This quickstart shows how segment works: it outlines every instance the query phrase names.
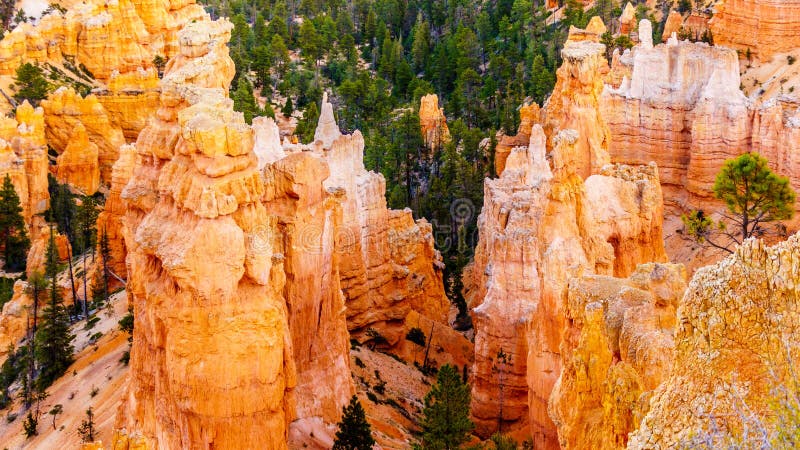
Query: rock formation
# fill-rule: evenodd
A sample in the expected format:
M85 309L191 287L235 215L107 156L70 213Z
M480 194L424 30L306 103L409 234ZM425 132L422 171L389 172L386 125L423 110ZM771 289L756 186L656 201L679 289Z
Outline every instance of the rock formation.
M449 142L451 138L444 113L443 108L439 108L438 101L438 96L435 94L428 94L420 98L420 104L419 113L421 132L425 145L432 151L439 149Z
M727 0L720 3L711 23L711 28L714 38L715 44L746 52L748 48L753 56L767 62L774 54L793 50L800 46L797 30L800 29L800 3L796 0Z
M125 143L122 131L119 127L111 123L108 113L95 95L90 95L84 98L79 95L71 88L61 87L42 102L46 127L45 131L48 144L59 154L64 153L73 141L88 138L98 155L99 168L102 178L106 183L110 182L112 166L119 156L119 147ZM75 154L72 158L80 157L85 159L85 155ZM76 149L80 150L87 145L82 144ZM79 133L78 129L84 130Z
M540 107L535 103L520 106L520 124L515 136L501 135L495 149L495 170L498 176L504 171L506 160L509 154L514 147L529 145L531 130L534 124L541 123L540 112Z
M434 246L432 226L424 219L414 220L410 210L396 211L387 209L385 195L385 181L382 175L366 171L363 161L364 141L360 132L340 137L324 148L324 156L330 167L331 176L324 183L330 189L342 188L346 196L342 206L343 225L337 237L340 248L339 269L342 289L347 300L347 323L350 330L363 332L372 327L393 344L405 336L403 323L409 311L414 310L441 323L446 323L450 304L444 293L441 256ZM325 126L321 117L320 127Z
M56 177L60 183L68 184L85 195L93 195L98 189L100 184L99 153L97 145L89 141L85 127L79 122L74 127L65 149L57 159L56 168Z
M106 83L115 72L126 73L153 66L153 57L160 55L168 59L178 52L178 32L184 24L206 17L202 7L191 1L183 1L159 3L141 0L121 0L112 2L92 0L76 4L65 13L53 12L41 18L37 25L22 23L0 41L0 73L11 75L23 62L52 62L60 65L64 60L72 65L72 69L79 77L81 70L77 66L81 65L96 79Z
M541 125L533 125L528 146L512 148L499 179L485 181L484 205L478 221L479 239L474 260L464 273L465 291L475 326L475 363L473 369L473 415L481 435L487 436L495 432L501 419L505 430L528 423L536 448L557 448L556 430L547 413L547 401L560 372L560 346L565 324L565 311L562 301L569 274L579 266L588 273L627 276L640 262L665 260L661 229L662 202L657 169L653 166L635 168L607 165L608 130L599 112L598 99L603 77L603 46L589 40L568 42L563 52L564 64L559 70L556 88L544 110L549 137ZM576 125L581 132L567 127Z
M648 410L651 392L665 380L672 368L676 309L686 287L686 271L682 266L669 264L647 264L639 266L627 279L596 275L586 275L569 280L565 304L565 317L567 321L561 346L562 372L550 398L550 414L557 426L561 448L621 449L626 447L629 433L635 430Z
M8 356L8 351L11 346L16 347L19 341L25 336L28 326L29 308L33 301L31 297L27 295L26 291L28 284L21 280L17 280L14 285L12 298L4 304L0 316L0 364L2 364Z
M653 392L650 409L637 432L631 435L629 448L645 448L690 447L702 441L713 447L727 445L724 440L726 433L741 436L742 426L766 431L767 435L773 430L775 411L769 406L783 394L778 387L796 386L800 344L796 330L800 322L796 281L800 276L796 257L800 244L800 236L794 235L786 241L772 247L766 247L762 241L748 240L729 257L714 265L705 267L696 272L678 309L674 362L668 378ZM749 438L760 440L762 432L758 432Z
M629 164L642 164L653 161L658 165L668 206L680 209L715 206L711 190L714 179L725 160L748 151L756 151L768 159L773 169L789 177L795 190L800 188L796 155L798 129L797 104L789 98L774 99L761 104L754 104L741 93L737 54L732 50L700 43L685 42L672 38L667 43L651 47L641 44L617 58L614 70L632 74L629 78L623 74L619 88L607 87L601 99L602 110L611 130L610 154L613 161Z
M683 27L684 20L681 14L676 10L671 10L665 22L663 31L662 32L662 38L663 42L667 42L668 39L675 33L676 35L680 32Z
M162 84L161 106L155 119L142 131L136 144L136 168L121 197L128 202L125 227L130 269L128 287L136 318L129 389L118 422L127 435L143 435L149 448L219 447L286 448L287 425L294 417L292 393L296 380L287 307L282 292L286 275L283 271L284 256L274 249L278 244L275 221L260 202L265 189L252 152L252 133L240 113L233 113L231 101L225 96L234 70L226 48L232 26L226 21L189 23L180 34L181 52L169 62Z
M131 357L131 386L118 424L126 430L119 437L143 435L151 448L220 447L284 448L297 433L330 434L352 392L348 357L349 343L339 268L345 190L330 185L332 170L353 170L352 161L336 160L337 149L364 148L360 134L342 137L332 120L331 104L323 105L317 143L308 148L275 149L278 136L272 122L257 119L254 133L226 96L234 68L226 48L232 26L226 21L191 23L181 33L181 53L167 64L158 113L133 146L125 148L114 169L113 189L129 177L120 199L128 208L120 228L128 253L129 289L136 314L136 329ZM113 202L100 222L118 220ZM320 146L332 137L330 153L326 155ZM351 180L353 173L338 173L339 177ZM172 427L183 430L177 434L164 431ZM164 403L168 407L155 409L153 405Z
M133 145L122 145L119 150L119 156L113 167L109 192L102 210L99 214L96 225L99 237L105 234L108 240L110 253L109 269L115 274L123 278L127 277L126 259L127 251L125 240L126 233L124 220L128 204L122 199L122 192L132 176L136 161L136 151Z
M578 159L575 168L579 176L584 179L610 162L608 151L610 132L600 113L599 103L603 88L604 75L608 72L608 65L604 55L605 46L599 43L590 41L569 41L561 52L564 62L557 72L557 80L552 94L544 108L544 118L545 130L554 135L553 130L571 129L576 131L578 141L574 142Z
M24 216L30 228L34 214L42 213L49 207L49 197L47 177L49 163L48 160L43 113L41 108L34 109L29 103L25 102L16 109L16 118L0 117L0 178L4 178L7 173L11 179L20 198Z
M636 26L636 10L630 2L627 2L619 18L619 25L620 23L619 33L623 35L628 35Z

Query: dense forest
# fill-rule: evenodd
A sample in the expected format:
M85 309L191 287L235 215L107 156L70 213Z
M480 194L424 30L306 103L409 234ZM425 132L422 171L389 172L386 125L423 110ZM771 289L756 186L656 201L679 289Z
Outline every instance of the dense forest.
M497 132L515 134L519 121L519 107L526 102L543 103L555 83L555 70L560 64L560 52L571 24L582 28L596 14L611 24L622 8L611 0L600 0L588 11L577 0L568 0L558 22L552 19L543 2L528 0L206 0L206 6L212 17L230 17L234 25L230 46L237 72L230 91L237 110L242 111L249 122L256 115L274 116L274 109L300 118L295 133L302 142L312 141L319 113L318 105L325 90L335 107L339 126L345 133L360 129L366 139L365 166L386 176L388 205L393 208L410 207L416 217L424 217L433 223L438 247L445 257L449 295L460 304L459 274L471 255L477 236L475 225L483 194L483 178L494 175L493 154ZM436 93L447 117L452 141L433 152L426 149L420 132L418 112L420 96ZM610 46L630 47L630 40L614 42L609 32L603 39ZM653 16L645 5L639 5L637 16ZM257 102L259 95L268 102Z

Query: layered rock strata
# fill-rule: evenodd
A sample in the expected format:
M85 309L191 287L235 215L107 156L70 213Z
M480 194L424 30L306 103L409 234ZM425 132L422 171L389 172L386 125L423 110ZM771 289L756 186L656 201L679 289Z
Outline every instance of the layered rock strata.
M512 148L499 179L485 181L484 205L478 221L479 239L473 263L464 271L465 295L472 310L475 333L475 362L472 375L473 397L472 411L480 434L487 436L499 430L528 425L537 448L558 448L556 429L547 413L547 402L561 369L560 347L566 321L562 300L570 274L582 267L584 272L627 277L639 263L666 259L661 235L662 197L656 166L632 167L608 165L608 131L598 106L605 64L603 46L590 40L568 42L564 50L564 63L558 72L557 87L545 108L544 126L533 125L528 146Z
M679 41L673 37L667 43L651 47L643 43L615 59L615 69L625 74L618 88L607 86L601 101L602 110L611 130L611 157L613 161L630 164L643 164L652 161L658 165L668 205L680 209L717 206L712 191L714 179L725 160L749 151L755 151L766 157L774 170L789 177L795 190L800 188L800 179L798 175L797 140L799 126L798 103L790 97L783 97L760 103L751 102L741 93L738 59L734 50L704 44Z
M59 182L68 184L85 195L92 195L98 190L100 182L99 151L97 145L89 141L86 130L82 123L75 124L75 126L65 149L57 159L56 166L56 176Z
M129 204L124 226L130 269L128 289L136 316L131 361L131 383L117 422L127 435L142 435L150 448L286 448L288 423L295 417L293 389L297 382L287 305L283 293L286 277L276 218L268 214L261 200L266 190L252 150L252 132L226 95L234 69L226 48L232 26L226 21L192 23L180 32L181 52L169 62L162 85L161 104L156 118L141 134L136 144L136 167L121 196Z
M564 330L561 352L563 366L561 375L550 397L549 412L557 426L561 448L621 449L626 447L629 433L635 430L648 410L650 395L667 377L673 367L674 331L676 324L676 309L686 288L686 272L682 265L664 264L641 264L627 279L596 275L579 276L569 280L565 304L565 315L568 325Z
M106 110L95 95L81 97L71 88L61 87L42 102L46 127L46 136L48 144L59 154L64 153L74 140L88 139L97 154L97 164L103 179L106 183L110 182L112 166L119 156L119 147L126 142L121 129L112 123ZM84 130L79 133L78 128Z
M774 54L793 50L800 46L800 38L796 32L800 27L800 3L796 0L727 0L720 3L711 23L711 28L716 45L724 46L745 52L749 50L753 56L766 61L770 59Z
M52 62L60 65L62 60L71 61L74 66L81 66L97 80L107 82L115 71L122 73L135 72L141 68L153 67L153 59L157 54L169 60L178 51L178 32L184 24L207 17L202 7L191 1L166 2L158 3L140 0L125 0L113 1L94 0L75 4L63 14L56 11L42 17L37 25L22 23L4 37L0 44L0 73L12 75L23 62ZM84 69L75 67L76 74Z
M0 180L8 174L19 197L26 222L30 227L34 215L42 213L49 207L49 196L47 176L49 164L45 134L44 111L40 108L34 109L29 103L24 102L17 108L15 118L4 117L0 118Z
M800 244L800 236L794 235L786 241L772 247L766 247L762 241L747 240L734 254L714 265L705 267L696 272L678 309L675 339L675 359L668 377L653 393L649 411L636 432L630 436L629 448L640 449L647 448L692 447L701 443L714 447L731 445L760 446L771 436L780 420L788 418L791 409L775 409L796 386L800 344L796 330L800 322L796 281L800 275L796 257ZM758 432L743 436L744 427Z

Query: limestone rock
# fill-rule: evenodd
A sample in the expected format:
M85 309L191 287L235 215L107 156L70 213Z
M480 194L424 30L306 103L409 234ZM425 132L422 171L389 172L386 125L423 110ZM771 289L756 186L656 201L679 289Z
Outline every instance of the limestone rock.
M342 205L343 225L337 237L340 248L339 268L342 289L347 300L347 321L350 331L363 333L370 327L379 332L393 345L405 336L404 321L410 311L414 310L440 323L447 323L449 303L444 293L441 256L434 247L433 228L425 219L414 221L410 210L396 211L387 209L385 197L385 181L382 175L366 171L363 161L364 141L361 132L357 131L351 135L344 135L334 141L330 148L323 151L330 168L330 175L324 184L329 191L343 190L345 197Z
M193 23L181 32L180 55L169 62L162 86L161 106L156 120L143 130L136 145L136 165L121 198L129 204L124 224L130 269L128 287L136 319L129 389L117 423L128 431L124 434L140 433L157 448L218 447L286 448L287 424L294 416L292 392L296 379L288 314L282 292L285 279L281 254L270 252L277 236L275 219L270 217L259 200L264 191L252 149L252 132L224 94L233 72L216 70L233 66L225 48L232 25L226 21Z
M568 42L562 51L563 65L557 70L557 81L552 94L544 106L545 130L553 136L556 130L571 129L577 131L578 140L575 145L578 158L576 169L578 174L584 179L597 172L606 164L610 162L608 151L610 139L610 131L604 120L600 116L599 102L603 89L603 76L608 70L608 65L604 55L605 45L590 41Z
M439 108L438 101L438 96L435 94L428 94L420 98L420 103L419 114L421 131L424 143L431 151L435 151L450 141L450 134L444 114L443 108Z
M620 34L626 35L630 33L635 27L636 12L634 6L628 1L625 6L619 19L620 26L619 30Z
M84 98L79 95L71 88L59 88L42 102L46 126L45 130L48 144L60 154L65 152L74 139L85 139L79 135L75 137L79 125L81 129L98 153L99 168L104 182L109 183L111 178L111 168L118 157L119 147L126 142L121 129L111 123L108 113L95 95L90 95Z
M618 58L619 70L631 72L631 78L617 88L609 87L604 91L601 101L602 110L611 130L610 150L613 161L628 164L642 164L654 161L658 166L668 206L679 210L691 208L715 208L719 206L713 198L712 190L714 179L725 160L749 151L755 151L766 157L774 170L789 177L794 188L800 188L800 178L797 174L796 139L799 122L792 120L798 110L791 99L774 99L761 103L753 103L739 90L740 82L738 59L734 50L698 43L672 41L649 49L638 44L629 56Z
M26 291L28 284L21 280L19 280L14 283L12 299L5 303L0 314L0 365L8 358L8 350L11 345L16 346L20 340L24 337L28 326L29 311L33 301L31 297L27 295Z
M669 14L665 23L664 28L662 34L662 39L665 43L673 33L679 33L683 25L683 18L681 14L676 10L672 10Z
M333 108L327 97L327 91L323 95L318 125L315 131L314 140L322 142L323 148L330 148L334 141L341 136L341 133L334 117Z
M716 45L724 46L745 52L749 49L752 55L759 59L768 60L776 53L791 51L797 48L800 44L797 31L800 26L800 1L794 0L727 0L720 4L711 22L711 28Z
M715 265L704 267L696 272L678 310L675 340L675 358L669 376L653 393L649 411L636 432L631 437L629 448L661 448L692 444L708 437L711 446L722 445L721 437L728 431L740 433L743 426L763 428L769 433L775 423L768 418L774 414L769 405L776 394L772 389L778 385L790 386L798 367L800 343L795 330L800 320L795 281L800 277L796 257L800 242L800 236L794 235L786 241L769 248L762 241L748 240L730 256Z
M67 146L63 152L57 159L57 167L56 176L61 183L66 183L86 195L93 195L98 189L100 182L100 173L98 160L99 152L97 145L89 141L86 130L82 123L77 123L69 139Z
M122 0L111 2L92 0L75 4L64 13L54 12L42 17L38 24L22 23L0 40L0 73L12 75L22 62L54 62L58 64L69 58L74 66L83 65L96 79L106 83L115 71L128 73L152 67L153 56L160 55L168 59L175 55L178 49L177 36L179 30L187 23L207 17L201 6L191 1L169 2L157 2L142 0Z
M122 191L132 176L136 161L136 154L135 147L131 145L122 145L119 150L119 157L112 168L111 185L103 209L98 216L96 227L100 235L105 234L109 242L110 256L109 266L111 271L123 278L127 278L127 270L126 263L127 249L125 241L124 219L128 204L121 197Z
M267 165L279 160L286 156L280 141L280 131L274 119L266 117L255 117L252 122L252 127L254 131L254 146L253 150L258 158L258 168L262 169Z
M565 329L561 346L562 373L550 397L549 412L558 427L561 448L622 449L627 445L628 433L635 430L648 409L650 394L668 375L672 368L676 309L686 287L686 272L682 265L662 264L641 264L627 279L595 275L585 275L569 280L565 306L565 316L569 324Z
M34 272L38 272L43 275L45 271L47 246L49 245L50 233L50 227L42 220L37 220L31 228L31 246L28 252L26 267L26 274L30 277ZM65 262L71 254L71 248L67 236L60 233L54 233L54 240L58 255L59 262Z
M514 147L521 146L527 146L529 143L531 131L534 125L541 122L539 105L535 103L520 106L520 124L515 136L501 135L495 150L495 170L499 177L505 169L506 160L509 154Z
M31 226L34 215L42 213L49 207L49 195L47 177L49 164L45 136L44 116L42 108L34 109L26 100L16 109L16 118L0 117L0 180L8 173L20 198L26 223Z

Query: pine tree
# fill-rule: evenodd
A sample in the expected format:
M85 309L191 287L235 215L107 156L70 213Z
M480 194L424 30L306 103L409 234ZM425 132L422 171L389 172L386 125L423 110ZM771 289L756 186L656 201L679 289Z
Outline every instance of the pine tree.
M40 372L37 382L37 389L42 392L64 373L73 361L73 351L72 342L75 336L71 334L69 317L63 303L57 283L58 265L58 259L53 230L52 229L46 255L46 276L50 282L50 299L49 303L42 313L42 322L36 337L35 357L40 367Z
M354 395L351 399L349 404L343 408L343 415L341 421L338 425L338 431L336 432L333 450L371 450L375 442L371 435L371 428L366 419L365 412L356 395Z
M81 441L86 443L90 443L95 441L96 434L97 432L95 428L94 419L94 415L92 407L86 410L86 420L83 421L78 429L78 432L81 437Z
M44 75L43 69L37 65L29 63L24 63L17 69L14 81L18 92L13 96L19 103L27 99L32 105L37 106L40 100L45 99L51 87Z
M421 422L422 430L423 447L427 449L436 450L442 449L449 450L457 448L466 441L469 434L475 426L469 417L470 395L470 386L463 382L456 368L449 364L441 367L437 376L437 382L426 396L424 400L425 405Z
M726 221L715 222L700 209L682 217L689 236L699 242L733 254L734 247L750 237L760 237L768 234L783 235L786 231L784 225L777 221L793 218L796 195L787 178L774 173L769 167L767 159L755 153L747 153L726 161L721 171L717 174L713 189L716 198L724 202L728 211L722 214Z
M16 192L8 174L5 175L0 193L0 243L3 247L3 257L7 271L15 271L24 269L27 261L27 253L30 246L30 242L27 235L19 197Z
M307 105L302 118L298 123L295 132L301 142L309 142L313 140L315 132L319 119L319 111L316 102L312 102Z
M238 85L232 96L234 104L234 110L242 112L247 123L251 124L254 117L258 115L259 109L254 96L252 84L245 78L241 77L238 82Z

